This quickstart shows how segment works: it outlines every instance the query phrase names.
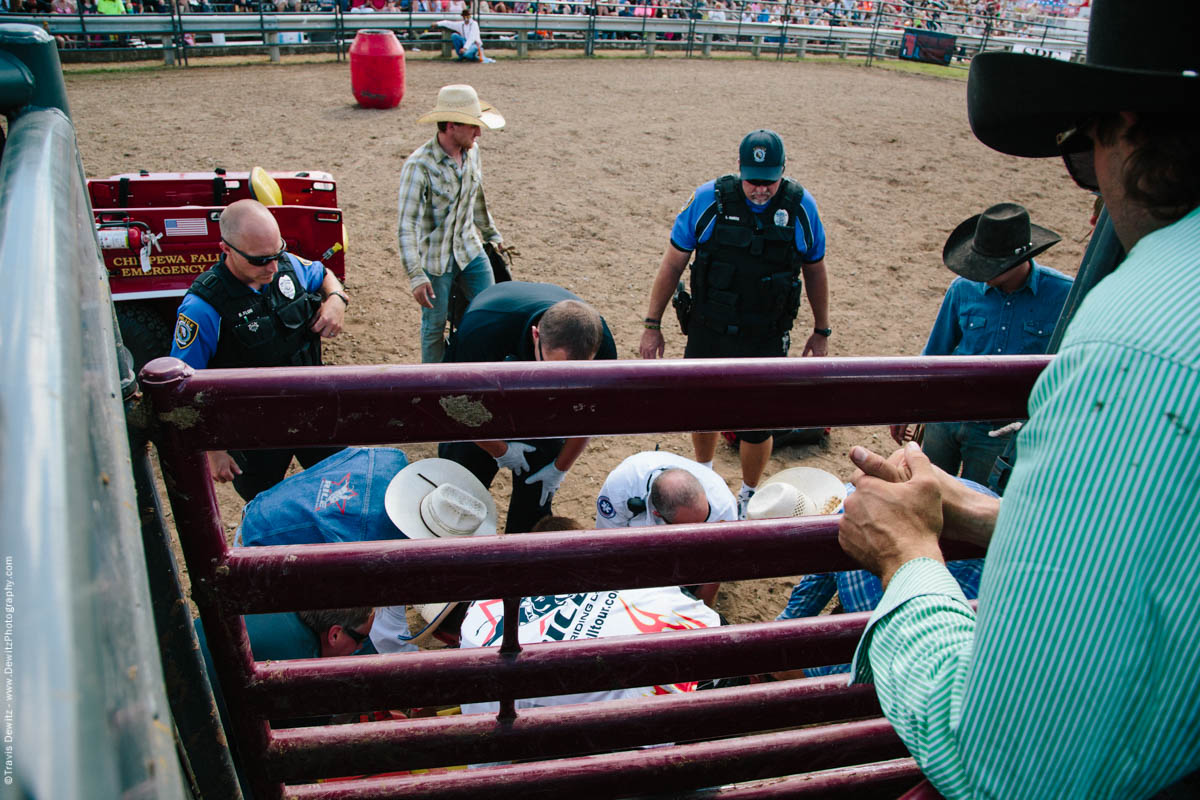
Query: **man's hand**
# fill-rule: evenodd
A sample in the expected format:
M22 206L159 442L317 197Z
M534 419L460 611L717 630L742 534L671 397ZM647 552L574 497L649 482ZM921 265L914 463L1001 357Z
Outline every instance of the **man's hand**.
M942 500L942 534L945 538L973 543L986 548L989 544L999 510L1000 500L973 489L934 465L930 464L937 479ZM855 446L850 453L850 458L858 468L851 481L857 485L860 478L867 476L894 483L907 482L912 475L907 458L908 446L895 451L886 459L862 446Z
M839 525L839 543L848 554L880 578L885 588L899 566L921 556L943 561L938 541L943 525L941 490L937 470L917 445L910 443L902 453L912 477L897 484L864 474L855 480L856 491L845 499L845 512Z
M324 338L332 338L338 335L343 329L346 304L338 294L330 294L322 302L310 326L313 332Z
M653 359L662 357L665 350L665 340L660 330L646 329L642 335L639 347L639 353L642 359Z
M413 297L420 306L431 309L433 308L433 301L436 297L430 283L423 283L412 290Z
M525 484L530 485L540 481L542 485L540 504L544 506L555 493L561 484L567 472L558 468L555 463L551 462L525 480Z
M494 458L500 467L511 469L515 477L530 470L525 453L536 450L535 446L519 441L505 442L506 447L505 452Z
M237 476L241 475L242 471L230 454L226 451L208 451L207 455L212 476L216 482L230 482Z
M817 357L823 357L827 356L828 350L828 338L815 332L808 338L801 356L806 357L810 356Z

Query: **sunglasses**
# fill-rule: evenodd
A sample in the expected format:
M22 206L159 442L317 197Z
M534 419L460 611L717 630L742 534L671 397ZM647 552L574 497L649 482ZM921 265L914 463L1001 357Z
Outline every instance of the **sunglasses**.
M360 632L348 626L341 627L342 632L349 636L358 645L360 645L369 638L369 634Z
M754 186L759 187L766 187L775 184L779 180L752 179L754 180L747 180L746 182Z
M1092 124L1092 120L1086 120L1058 134L1056 138L1057 145L1068 173L1079 187L1091 191L1098 191L1099 187L1095 166L1093 141L1088 134Z
M256 256L248 254L221 237L221 241L247 261L251 266L258 267L262 267L281 259L287 251L286 243L282 242L279 250L274 254L262 256Z

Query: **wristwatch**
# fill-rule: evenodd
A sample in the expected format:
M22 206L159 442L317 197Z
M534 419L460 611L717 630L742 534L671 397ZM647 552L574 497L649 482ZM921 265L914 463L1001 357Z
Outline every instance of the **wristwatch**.
M814 328L814 333L824 337L829 337L832 333L832 328Z

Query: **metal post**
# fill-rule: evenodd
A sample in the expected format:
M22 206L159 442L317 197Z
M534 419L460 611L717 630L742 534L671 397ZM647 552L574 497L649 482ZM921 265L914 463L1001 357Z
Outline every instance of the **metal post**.
M866 62L866 66L871 66L875 55L875 49L878 37L878 33L883 15L883 7L882 2L876 2L875 7L875 16L869 48Z
M517 35L517 46L516 44L517 56L520 58L528 58L529 40L529 35L527 30L520 30Z
M787 39L787 30L790 17L790 4L791 0L786 0L783 15L782 26L780 30L780 41L777 50L777 60L782 60L784 57Z
M201 797L240 800L242 794L193 627L188 605L182 589L159 497L154 486L146 438L133 420L145 410L127 405L127 414L134 479L152 602L163 665L163 673L174 722Z
M584 54L590 57L595 55L594 41L596 36L596 18L598 11L597 3L594 0L590 7L588 23L585 35Z

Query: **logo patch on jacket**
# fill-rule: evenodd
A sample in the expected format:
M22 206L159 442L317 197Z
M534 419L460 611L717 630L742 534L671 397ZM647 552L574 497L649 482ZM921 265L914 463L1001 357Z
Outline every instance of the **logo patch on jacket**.
M774 215L774 224L777 226L786 226L788 222L788 212L783 209L777 209Z
M174 335L174 340L177 347L181 350L188 348L195 341L198 330L198 326L195 321L183 314L179 314L177 320Z
M615 515L615 510L611 501L605 496L600 496L597 500L597 509L601 516L607 519L612 519Z

